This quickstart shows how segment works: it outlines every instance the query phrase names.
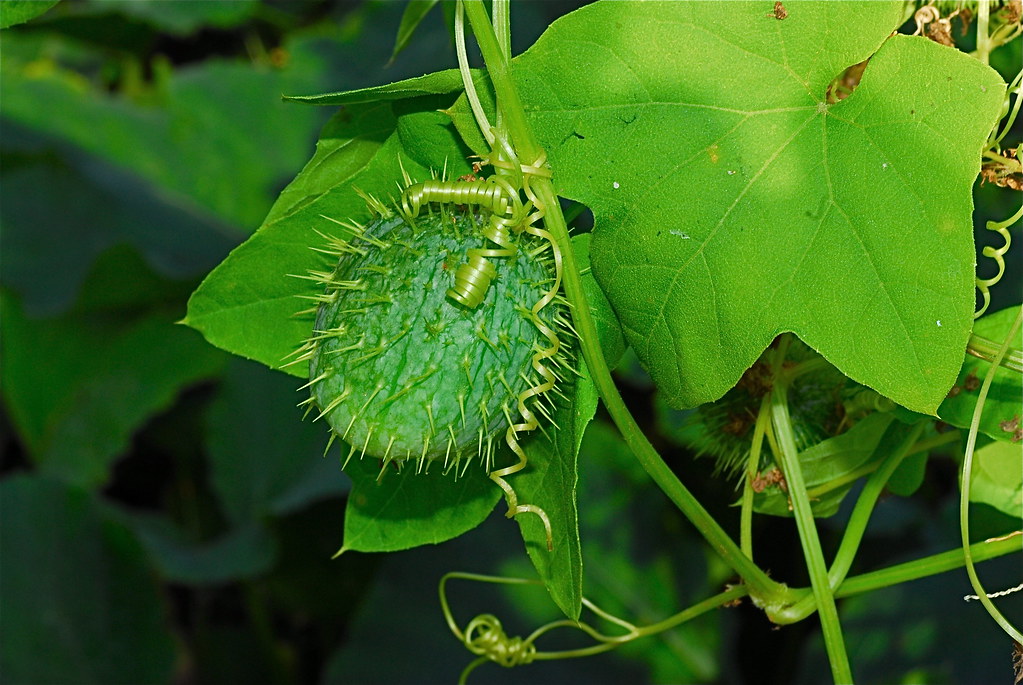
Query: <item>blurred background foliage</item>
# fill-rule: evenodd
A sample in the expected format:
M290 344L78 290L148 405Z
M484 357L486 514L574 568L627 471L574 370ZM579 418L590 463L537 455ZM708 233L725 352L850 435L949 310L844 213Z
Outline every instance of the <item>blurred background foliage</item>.
M496 514L477 530L444 545L384 556L349 554L330 560L340 545L347 482L333 453L322 459L326 432L300 417L295 379L219 352L178 321L197 282L261 222L276 196L311 155L318 130L331 111L281 102L280 95L354 89L453 66L454 49L441 12L428 16L403 52L388 66L405 3L314 0L263 1L68 0L0 36L0 224L2 229L0 410L0 677L6 683L451 683L470 658L445 627L436 598L437 579L448 570L530 575L516 528ZM652 622L719 590L730 576L652 486L611 429L597 422L584 442L579 496L587 594L601 606L638 623ZM604 656L506 671L490 665L473 677L486 682L790 683L815 681L827 669L813 620L776 631L757 610L744 604ZM850 654L865 682L1005 682L1010 671L1007 642L977 605L965 605L966 574L952 573L843 603ZM855 573L957 546L957 464L931 459L926 484L912 500L892 498L880 504ZM658 431L653 388L634 362L620 376L630 404L683 477L729 529L737 529L734 486ZM462 622L482 611L498 613L511 634L524 634L557 614L542 590L460 584L452 585L454 610ZM758 553L776 578L806 583L798 541L790 520L765 517L757 522ZM522 2L515 5L515 50L522 51L556 18L582 2ZM978 221L1009 216L1019 195L990 186L978 189ZM976 537L1004 531L1011 522L992 509L976 508ZM1010 558L983 567L988 587L1011 585L1018 572ZM994 312L1018 299L1019 271L995 291ZM825 544L836 544L848 507L822 523ZM5 1L3 24L46 8ZM1005 75L1019 62L1018 42L997 57ZM569 635L554 638L548 649L581 643Z

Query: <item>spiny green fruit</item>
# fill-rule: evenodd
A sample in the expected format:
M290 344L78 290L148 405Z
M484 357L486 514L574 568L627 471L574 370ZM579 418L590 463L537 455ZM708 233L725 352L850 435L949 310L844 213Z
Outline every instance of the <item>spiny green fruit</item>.
M497 272L480 305L470 309L449 297L455 273L470 249L486 247L481 233L487 215L447 205L433 206L415 219L370 200L377 217L364 226L347 224L348 239L332 238L323 252L338 259L333 271L312 272L310 277L324 285L312 335L300 351L298 361L309 359L311 398L336 434L351 446L349 457L356 452L389 461L417 460L419 469L437 460L447 469L479 456L489 472L495 440L512 423L522 422L517 400L526 390L541 383L532 364L535 352L550 345L530 311L551 287L553 271L545 254L547 243L525 233L514 237L518 248L512 256L491 259ZM553 329L564 315L562 303L553 302L537 314L544 325ZM529 409L548 412L532 398L528 399Z

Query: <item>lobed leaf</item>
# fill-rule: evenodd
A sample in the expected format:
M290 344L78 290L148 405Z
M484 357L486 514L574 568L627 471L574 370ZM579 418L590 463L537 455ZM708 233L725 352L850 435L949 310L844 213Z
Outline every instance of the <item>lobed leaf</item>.
M534 128L549 155L560 194L592 207L596 218L592 247L594 272L621 321L627 338L673 407L694 406L721 397L779 333L792 331L849 376L915 411L933 413L953 381L970 328L973 305L972 184L979 170L979 155L1000 110L1005 85L993 70L964 54L919 37L889 36L901 22L903 3L893 2L790 3L787 19L778 20L762 2L595 3L556 21L532 48L513 61L513 71ZM848 67L869 59L858 87L844 100L829 101L829 85Z

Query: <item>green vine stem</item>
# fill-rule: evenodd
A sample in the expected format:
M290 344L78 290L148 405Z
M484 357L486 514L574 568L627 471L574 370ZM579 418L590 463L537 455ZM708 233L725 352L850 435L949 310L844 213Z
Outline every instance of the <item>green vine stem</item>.
M966 569L972 586L982 604L999 626L1018 643L1023 643L1023 634L1013 626L1009 622L994 605L983 588L976 571L969 543L969 498L973 461L981 414L998 366L1023 323L1023 308L1021 306L1007 335L986 374L978 396L965 448L959 510L961 535Z
M787 482L798 532L808 569L814 596L820 617L824 641L835 683L853 683L852 676L837 610L824 559L809 498L807 494L792 428L787 399L787 386L779 373L791 338L787 334L781 340L775 352L773 367L774 386L771 395L772 424L780 449L778 456Z
M835 591L835 598L843 598L878 590L961 568L966 564L963 548L957 548L882 569L847 578ZM985 561L1009 554L1023 551L1023 531L1015 531L1007 535L972 544L969 548L971 557L977 562ZM779 614L768 615L773 622L784 624L796 623L816 611L811 588L799 588L792 591L803 595L799 600Z
M769 396L764 396L756 420L744 482L740 519L740 548L747 557L753 560L752 524L754 495L753 484L760 466L761 456L765 436L770 423L770 407Z
M986 338L972 334L967 347L967 353L988 362L992 362L1000 349L999 344ZM1017 372L1023 372L1023 351L1016 349L1009 349L1000 362L1001 366Z
M679 480L648 441L624 403L611 376L599 344L595 323L584 293L578 267L572 251L567 227L550 179L538 178L531 185L537 196L548 208L544 224L562 251L565 294L571 306L573 324L579 335L583 357L600 396L626 442L649 475L671 500L696 527L729 566L742 577L755 601L769 605L784 604L788 598L786 586L769 579L766 573L752 562ZM529 163L544 159L544 153L534 138L494 31L481 0L465 0L465 11L485 61L490 78L503 113L510 138L521 159Z
M472 669L488 660L509 667L540 661L584 657L610 651L630 642L664 632L693 619L711 610L734 602L747 595L747 587L740 585L731 587L658 622L640 627L612 615L585 598L581 601L586 609L602 619L624 630L620 635L606 635L585 622L563 619L550 622L536 629L525 638L509 637L498 619L490 614L483 614L472 620L463 631L455 620L447 599L446 586L450 580L463 580L505 585L542 585L541 581L519 578L493 576L469 573L453 572L443 575L438 587L439 598L447 625L455 637L480 658L473 662L463 673L462 682ZM574 649L544 652L536 649L535 642L548 632L560 628L569 628L581 631L598 643L593 645Z
M976 49L975 54L976 58L985 65L989 63L989 57L990 53L993 48L988 27L990 12L990 0L979 0L978 5Z
M463 631L455 621L446 595L446 586L449 580L463 580L508 585L543 585L538 580L454 572L444 575L438 585L439 599L446 622L453 635L478 657L463 672L459 683L464 683L471 671L490 660L507 667L536 661L583 657L610 651L630 642L672 629L713 609L729 605L747 595L749 589L743 585L733 586L658 622L640 627L611 615L584 598L583 605L596 615L626 631L619 635L605 635L587 624L564 620L554 621L538 628L525 638L506 636L498 618L488 613L475 618ZM846 579L835 593L835 597L849 597L949 571L964 566L965 558L959 548ZM572 650L544 652L536 650L535 643L541 636L557 628L572 628L580 630L594 639L597 644ZM969 549L977 561L989 560L1019 550L1023 532L1018 531L1002 537L976 543ZM795 605L805 611L802 615L787 622L791 623L810 615L815 609L812 592L808 587L793 591L802 597Z

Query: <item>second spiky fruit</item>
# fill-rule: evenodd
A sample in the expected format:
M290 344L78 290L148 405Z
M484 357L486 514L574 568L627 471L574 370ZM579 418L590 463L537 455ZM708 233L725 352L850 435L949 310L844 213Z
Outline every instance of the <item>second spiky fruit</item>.
M478 456L488 463L495 439L520 418L517 398L540 383L532 364L534 354L548 343L530 310L549 289L552 276L541 241L524 234L515 254L497 261L497 275L481 305L470 309L453 301L447 293L468 250L483 245L480 230L486 220L469 211L436 210L413 219L378 208L380 215L365 226L350 226L351 237L332 240L338 262L334 271L316 274L325 287L312 336L308 342L312 397L333 430L357 452L386 460L419 460L421 466L439 460L448 467ZM543 325L553 328L561 306L553 302L538 314Z

